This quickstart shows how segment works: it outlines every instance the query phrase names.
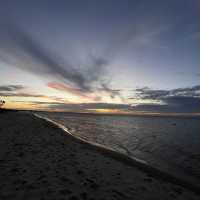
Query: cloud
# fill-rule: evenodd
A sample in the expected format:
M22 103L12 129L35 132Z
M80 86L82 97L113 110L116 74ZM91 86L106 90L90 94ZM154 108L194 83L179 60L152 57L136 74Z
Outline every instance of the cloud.
M40 42L33 38L33 36L14 24L10 24L12 25L7 25L1 29L0 34L0 40L1 44L0 49L0 57L3 61L13 65L26 71L42 76L49 76L56 77L60 80L61 79L65 82L67 82L74 86L78 87L80 90L87 91L91 91L92 89L93 83L100 81L102 73L105 67L108 63L107 59L103 57L95 55L89 56L88 59L87 64L78 68L74 66L69 62L56 55L56 52L51 52L42 46Z
M23 92L18 93L0 92L0 97L13 97L28 98L41 98L49 100L54 101L57 103L60 102L64 104L69 103L70 103L72 102L67 99L57 97L53 96L49 96L40 94L22 93ZM28 103L30 103L33 101L28 100L24 102ZM19 102L21 101L17 101L9 100L9 102ZM47 105L50 102L46 102ZM34 102L38 102L40 101L36 101Z
M168 97L180 96L191 97L200 97L200 85L195 85L197 86L190 87L180 88L169 90L157 90L148 88L148 87L136 89L136 95L141 99L145 99L160 100L164 99Z
M72 87L72 86L66 84L55 82L49 82L47 85L49 88L64 92L69 93L76 96L93 101L97 101L101 100L101 97L94 95L96 96L89 94L91 93L85 93L87 92L80 90L82 89Z
M23 92L18 93L4 92L0 92L0 96L5 97L30 97L43 98L47 98L47 96L43 95L34 94L26 93L21 93Z
M104 92L109 95L111 99L113 99L117 97L119 97L122 101L123 102L125 101L122 95L121 94L121 90L117 89L111 89L107 84L101 83L101 87L95 89L97 90L93 92L89 92L83 91L81 89L73 87L69 85L61 83L55 82L50 82L46 85L50 88L55 89L59 91L66 92L71 94L77 96L90 100L95 101L100 101L102 99L101 96L96 94L95 92L99 93Z
M198 73L194 74L198 77L200 77L200 73Z
M195 40L199 40L200 38L200 32L198 30L197 32L193 32L191 35L191 38Z
M130 105L126 104L122 104L104 103L71 103L57 102L35 101L14 101L12 102L23 103L27 103L41 109L46 110L54 110L61 111L80 112L88 112L95 111L100 109L107 110L114 110L125 111L129 111L131 107Z
M20 85L1 85L0 87L0 91L5 91L3 92L7 91L11 92L9 91L15 91L20 90L26 88L24 86Z
M166 90L151 90L150 88L146 87L144 88L140 88L135 90L137 95L136 97L140 99L149 99L156 100L166 96L170 94L170 91Z
M121 90L117 89L112 89L105 84L103 83L102 82L101 86L102 87L97 90L105 92L108 94L109 94L109 95L113 100L115 97L119 97L122 101L123 103L125 101L122 95L121 94Z
M114 90L109 86L105 80L105 76L107 79L106 69L113 60L117 57L119 52L128 46L130 42L134 44L144 40L150 40L167 29L150 21L147 26L141 25L144 23L137 23L136 27L132 25L126 26L118 34L114 34L107 47L102 55L93 54L88 56L85 63L80 63L78 67L71 63L66 57L64 58L60 57L56 52L51 50L45 46L31 34L15 23L9 23L1 26L0 35L0 58L4 61L23 70L33 73L39 76L49 76L54 78L65 84L83 91L84 92L92 92L101 87L109 94L111 98L119 97L124 102L124 98L120 95L121 91Z
M44 95L33 94L22 92L21 90L25 89L26 87L22 85L0 85L0 96L5 97L47 97Z
M134 107L133 108L134 111L139 111L152 112L156 112L163 113L161 112L177 113L199 113L200 111L200 99L196 97L184 97L178 96L180 97L169 97L164 100L165 104L141 104Z
M147 104L141 104L134 107L135 110L143 111L160 112L195 112L200 112L200 85L197 85L197 86L167 90L154 90L146 87L144 88L136 89L136 98L144 100L156 100L161 103Z
M87 97L89 96L85 95L81 89L72 87L72 86L66 84L55 82L49 82L47 85L48 87L56 90L65 92L70 93L77 96Z
M76 104L56 103L51 104L51 103L47 105L48 109L62 110L66 110L81 111L97 110L100 109L113 109L126 110L131 107L130 106L130 105L125 104L121 104L105 103L88 103Z
M60 100L60 101L62 100L56 97L51 97L41 94L36 94L27 92L23 92L23 89L27 89L28 88L22 85L0 85L0 96L3 97L25 97L42 98L50 98L56 100Z

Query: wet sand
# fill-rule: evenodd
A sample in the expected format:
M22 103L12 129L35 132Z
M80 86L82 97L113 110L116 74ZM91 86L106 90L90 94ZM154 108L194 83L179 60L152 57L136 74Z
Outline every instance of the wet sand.
M80 199L87 200L92 200L96 199L101 200L112 200L146 199L150 200L163 199L184 199L191 200L200 198L200 196L184 186L180 186L176 180L167 180L171 177L165 177L161 174L153 172L151 169L148 169L139 164L132 162L121 155L116 154L94 147L76 139L60 129L55 125L42 119L36 117L31 114L23 112L5 112L0 112L0 199L39 199L43 200L48 199L66 199L75 200Z

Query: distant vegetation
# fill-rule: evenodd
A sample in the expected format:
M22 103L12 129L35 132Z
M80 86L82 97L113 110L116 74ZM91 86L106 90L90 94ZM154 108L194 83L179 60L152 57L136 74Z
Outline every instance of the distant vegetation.
M0 109L5 103L5 101L1 100L0 101Z

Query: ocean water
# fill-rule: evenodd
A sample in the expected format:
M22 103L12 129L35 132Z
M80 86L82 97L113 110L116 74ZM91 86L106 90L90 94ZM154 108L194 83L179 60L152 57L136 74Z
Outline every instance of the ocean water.
M97 143L127 155L127 156L140 159L144 161L148 164L154 167L183 178L188 179L196 184L200 184L200 118L168 117L159 117L123 116L84 114L62 113L54 113L42 112L38 114L50 119L67 127L72 134L93 143Z

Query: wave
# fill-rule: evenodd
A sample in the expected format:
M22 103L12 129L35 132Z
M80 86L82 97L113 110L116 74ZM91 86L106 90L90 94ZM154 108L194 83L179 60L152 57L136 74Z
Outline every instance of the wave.
M107 156L109 156L115 159L116 160L123 162L128 165L138 168L138 169L143 171L149 175L161 180L174 184L178 185L190 190L199 195L200 195L200 185L197 183L194 184L194 182L187 180L184 179L179 176L177 176L168 172L150 165L147 161L140 159L132 155L127 155L123 153L117 151L111 148L94 142L90 142L76 135L71 133L67 127L55 121L48 118L35 113L31 113L36 117L39 118L51 123L52 124L61 129L69 135L74 139L82 143L87 144L88 144L88 148L90 148L99 152Z

